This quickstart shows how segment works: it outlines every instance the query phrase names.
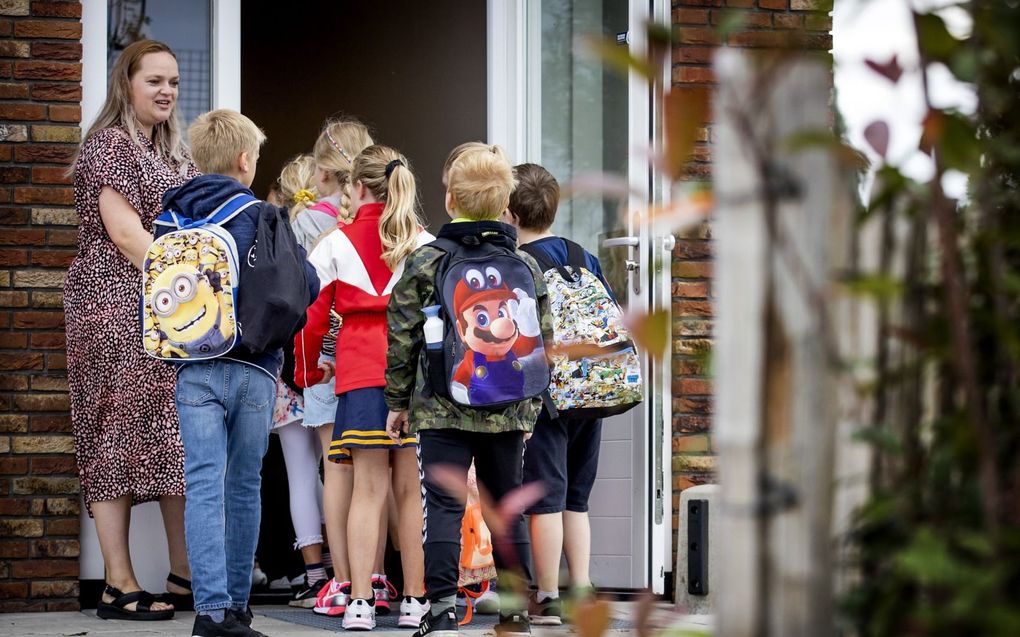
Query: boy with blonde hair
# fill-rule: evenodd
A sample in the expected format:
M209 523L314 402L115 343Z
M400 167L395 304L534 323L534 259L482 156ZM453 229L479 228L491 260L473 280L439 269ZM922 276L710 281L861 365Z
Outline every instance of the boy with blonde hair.
M385 399L390 411L386 430L395 439L410 429L418 434L425 506L424 551L427 595L432 609L423 616L416 637L456 637L458 629L455 609L463 500L447 490L440 467L466 490L467 471L474 459L478 480L496 502L521 485L524 437L533 428L543 400L522 389L530 365L546 365L543 352L534 345L553 336L543 277L532 257L516 250L516 231L498 220L506 209L515 183L510 164L499 147L474 144L455 148L456 157L448 164L446 206L453 221L440 228L437 241L419 248L408 257L403 274L392 291L388 307L388 342ZM444 290L437 290L437 273L451 283L457 314L448 316L447 334L458 329L464 344L479 343L478 352L465 352L445 395L432 389L435 378L427 378L419 359L423 356L425 308L443 302ZM474 275L475 268L468 267L461 273L453 268L455 257L448 251L454 243L470 246L488 245L520 264L512 283L511 274L480 265L485 274ZM523 516L518 513L508 520L502 537L497 537L496 565L503 570L505 550L511 550L527 579L529 552ZM496 630L500 636L531 635L522 595L506 597ZM528 354L508 351L512 341L528 344ZM499 355L480 353L487 347L496 348L505 343ZM502 571L501 581L513 581L514 575ZM535 298L526 297L523 288L533 289ZM459 375L465 365L469 373Z
M282 361L282 350L253 352L239 342L221 357L178 363L176 403L185 453L186 500L185 531L197 614L192 632L193 637L256 637L263 634L250 628L251 618L248 602L261 509L260 472L272 423L276 381ZM207 220L217 215L217 224L232 237L241 263L252 257L261 213L268 204L255 199L250 190L265 134L249 119L236 111L221 109L200 115L189 128L192 156L204 174L166 192L162 208L190 221ZM200 286L220 284L220 274L207 269L196 281L176 283L169 292L178 304L187 304ZM318 280L312 267L305 265L309 304L318 291ZM156 223L156 237L176 229L175 225ZM246 289L243 277L237 291L238 299L258 292Z

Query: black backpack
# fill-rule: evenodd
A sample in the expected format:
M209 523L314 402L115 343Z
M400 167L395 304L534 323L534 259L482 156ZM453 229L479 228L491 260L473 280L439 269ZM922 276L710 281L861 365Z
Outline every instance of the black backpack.
M426 376L433 393L447 398L460 405L476 408L498 408L545 394L549 384L550 370L541 333L534 273L525 260L515 252L515 238L512 228L494 220L461 224L447 224L429 245L445 252L435 277L435 300L444 329L441 347L426 348Z
M314 301L310 294L305 268L306 254L297 241L290 224L287 210L270 204L264 204L260 212L255 243L247 255L241 257L240 274L241 292L238 307L238 318L241 325L241 343L254 353L276 350L292 343L295 334L304 326L307 307Z

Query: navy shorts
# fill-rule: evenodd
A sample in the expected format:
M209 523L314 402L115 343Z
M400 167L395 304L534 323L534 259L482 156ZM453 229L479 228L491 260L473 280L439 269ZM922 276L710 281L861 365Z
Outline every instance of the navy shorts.
M405 434L399 443L393 441L386 433L386 421L389 411L385 403L382 386L352 390L338 395L336 413L332 439L328 455L329 459L338 462L343 462L353 449L395 449L416 446L416 436Z
M597 472L602 423L602 419L570 420L549 418L544 409L535 426L533 435L526 443L523 472L524 483L541 481L546 489L545 495L525 512L529 514L544 514L564 511L587 512L589 498Z

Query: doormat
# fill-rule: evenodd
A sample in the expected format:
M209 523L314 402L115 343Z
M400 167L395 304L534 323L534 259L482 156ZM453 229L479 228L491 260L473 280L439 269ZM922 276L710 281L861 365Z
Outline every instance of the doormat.
M270 618L300 625L336 632L343 632L341 615L334 617L319 615L308 609L283 610L257 609L257 614ZM498 615L485 615L475 614L470 624L461 627L461 630L484 630L493 628L498 619ZM397 623L400 613L391 613L387 615L380 615L376 617L376 630L408 631L413 632L411 628L400 628ZM624 620L612 619L609 629L614 630L633 630L633 623ZM569 631L571 627L565 625L561 627L533 627L533 629L562 628Z

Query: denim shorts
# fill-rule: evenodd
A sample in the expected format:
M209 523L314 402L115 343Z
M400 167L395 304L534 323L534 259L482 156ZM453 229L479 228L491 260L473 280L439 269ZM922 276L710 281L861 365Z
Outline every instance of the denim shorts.
M317 427L326 423L333 423L335 418L337 403L337 398L335 394L335 383L331 380L330 382L318 384L304 389L303 395L304 399L304 411L302 424L306 427ZM327 355L321 355L319 361L326 361L335 362L335 358Z

